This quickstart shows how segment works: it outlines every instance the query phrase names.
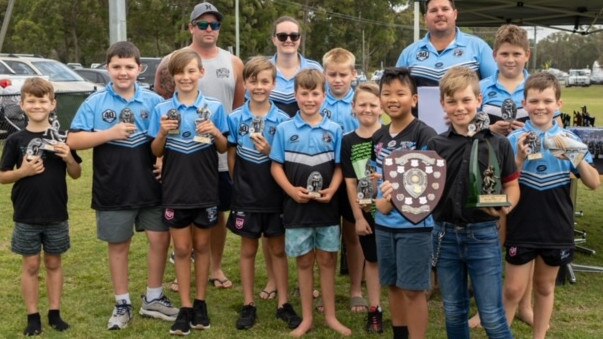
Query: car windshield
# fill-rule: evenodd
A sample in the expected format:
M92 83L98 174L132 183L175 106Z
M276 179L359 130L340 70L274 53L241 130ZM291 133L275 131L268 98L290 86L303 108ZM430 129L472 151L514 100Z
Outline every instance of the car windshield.
M32 62L40 71L44 75L48 76L50 81L60 82L81 81L85 81L79 75L74 72L67 66L58 62L54 61L36 61Z

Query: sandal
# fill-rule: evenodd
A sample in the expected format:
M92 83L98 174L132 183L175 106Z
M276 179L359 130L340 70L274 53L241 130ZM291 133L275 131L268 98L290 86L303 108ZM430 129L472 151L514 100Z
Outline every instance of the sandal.
M361 296L354 296L350 298L350 308L353 313L364 313L368 312L368 303L366 299ZM360 311L357 309L361 309Z
M233 283L227 278L221 280L216 278L210 278L209 281L210 284L219 289L229 289L233 287Z
M262 290L259 294L260 299L265 300L274 300L277 295L277 290L268 291L266 290Z

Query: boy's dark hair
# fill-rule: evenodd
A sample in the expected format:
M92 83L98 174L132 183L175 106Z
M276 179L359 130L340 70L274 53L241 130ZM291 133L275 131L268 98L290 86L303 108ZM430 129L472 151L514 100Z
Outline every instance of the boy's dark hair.
M375 95L378 99L380 90L378 85L374 82L368 82L360 84L356 87L353 99L353 102L356 102L359 93L364 92L370 93L374 95Z
M128 41L121 41L115 43L109 47L106 53L106 60L107 66L115 55L119 58L134 58L137 64L140 65L141 63L140 59L141 55L139 49L132 43Z
M273 26L273 36L277 33L276 30L277 25L284 22L291 22L297 25L298 29L298 32L296 32L301 34L302 31L300 22L294 18L289 16L281 16L274 21Z
M453 0L448 0L450 3L452 8L455 9L456 9L455 5L455 1ZM433 0L425 0L425 9L426 11L429 5L429 3Z
M381 92L384 84L388 85L395 81L399 81L410 88L412 94L415 95L417 94L417 88L415 80L411 77L410 72L408 68L386 68L383 72L382 76L379 83L379 91Z
M559 100L561 96L561 87L559 82L557 78L552 74L548 72L540 72L532 75L526 80L524 94L524 99L527 99L528 92L530 89L535 90L541 92L551 87L554 91L556 100Z
M243 80L251 79L255 79L260 72L267 70L271 71L271 74L273 81L275 80L277 71L275 66L267 57L263 56L256 56L249 59L246 63L243 70Z
M498 30L495 37L494 46L495 53L500 47L503 43L507 43L511 45L521 47L528 54L530 50L530 44L528 38L527 31L523 29L518 26L511 24L501 26Z
M296 76L294 82L294 89L296 93L300 87L304 89L311 90L318 88L324 92L325 85L326 81L325 77L322 72L315 69L307 69L299 72Z
M172 77L176 74L183 73L184 69L192 60L196 60L198 64L200 70L203 69L202 60L198 53L192 49L187 47L179 50L173 53L170 57L168 65L168 71Z
M40 77L33 77L25 80L25 81L21 88L21 101L25 100L25 95L29 95L34 96L38 98L43 98L46 94L52 100L56 99L55 98L54 88L51 82Z
M476 97L481 96L481 90L478 77L475 71L467 67L458 66L449 69L441 80L439 85L440 89L440 100L444 100L445 96L452 97L456 93L465 89L471 85L472 90Z

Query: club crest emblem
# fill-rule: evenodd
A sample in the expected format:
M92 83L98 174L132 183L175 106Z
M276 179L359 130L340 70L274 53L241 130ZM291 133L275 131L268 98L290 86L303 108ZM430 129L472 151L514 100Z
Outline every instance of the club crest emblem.
M424 51L419 51L416 55L416 60L421 61L423 61L429 58L430 54L429 51L423 50Z
M454 57L455 56L456 57L461 57L464 53L464 51L462 49L458 48L453 52Z
M107 123L113 123L117 118L116 112L112 110L108 109L109 110L105 110L102 114L102 120L106 122Z

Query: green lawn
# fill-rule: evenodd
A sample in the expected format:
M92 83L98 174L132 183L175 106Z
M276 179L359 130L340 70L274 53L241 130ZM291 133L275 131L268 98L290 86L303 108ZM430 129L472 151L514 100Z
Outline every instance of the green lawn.
M47 303L44 287L45 273L41 274L41 299L40 306L44 327L44 336L54 338L134 338L167 336L170 324L156 320L145 319L137 315L128 329L115 333L106 330L106 323L114 305L107 265L106 245L96 239L95 218L90 206L91 179L91 151L81 152L84 162L84 173L81 179L69 182L72 248L64 258L65 286L62 311L65 319L73 326L66 334L60 334L49 328L46 321ZM288 332L282 323L274 317L276 302L257 300L259 321L251 331L238 331L233 327L242 301L242 292L238 271L238 255L239 239L229 233L224 265L225 271L235 284L233 290L218 290L210 287L208 299L212 328L204 333L195 332L191 335L212 338L255 337L259 338L284 337ZM573 285L567 284L557 289L554 313L549 338L598 338L603 329L603 274L587 273L577 273L577 283ZM19 337L25 326L26 317L20 290L21 259L10 251L10 241L13 227L11 219L10 185L1 185L0 190L0 281L0 313L4 317L0 323L0 337L7 338ZM577 218L578 228L588 232L588 246L596 250L597 254L593 256L577 254L576 263L603 266L603 236L601 231L603 190L588 191L580 184L577 208L584 211L584 217ZM130 292L137 312L140 305L139 295L145 291L146 271L146 239L140 234L134 238L130 260ZM564 90L565 111L572 107L587 104L592 113L598 112L599 127L603 118L603 103L600 99L602 86L586 88L573 88ZM356 338L364 337L364 315L352 314L349 310L347 294L349 286L347 278L337 276L337 302L338 314L343 323L351 327ZM441 300L437 294L430 303L430 313L429 338L445 338L444 319ZM316 315L315 328L307 337L314 338L332 338L334 333L325 328L324 322L320 315ZM265 279L262 256L258 254L256 295L264 285ZM517 321L512 327L517 338L530 337L529 327ZM169 265L164 279L167 285L174 277L173 265ZM295 267L291 261L290 278L291 286L295 286L296 276ZM386 321L389 317L386 294L382 298ZM474 338L485 338L484 330L473 330ZM173 301L178 305L178 294L167 292ZM386 337L391 337L390 323L386 322ZM299 311L299 300L292 299L294 306Z
M603 126L603 99L603 85L593 85L589 87L580 87L562 88L561 98L563 102L562 112L564 112L571 115L573 120L573 111L581 111L581 107L586 105L589 113L596 118L595 125L599 127Z

